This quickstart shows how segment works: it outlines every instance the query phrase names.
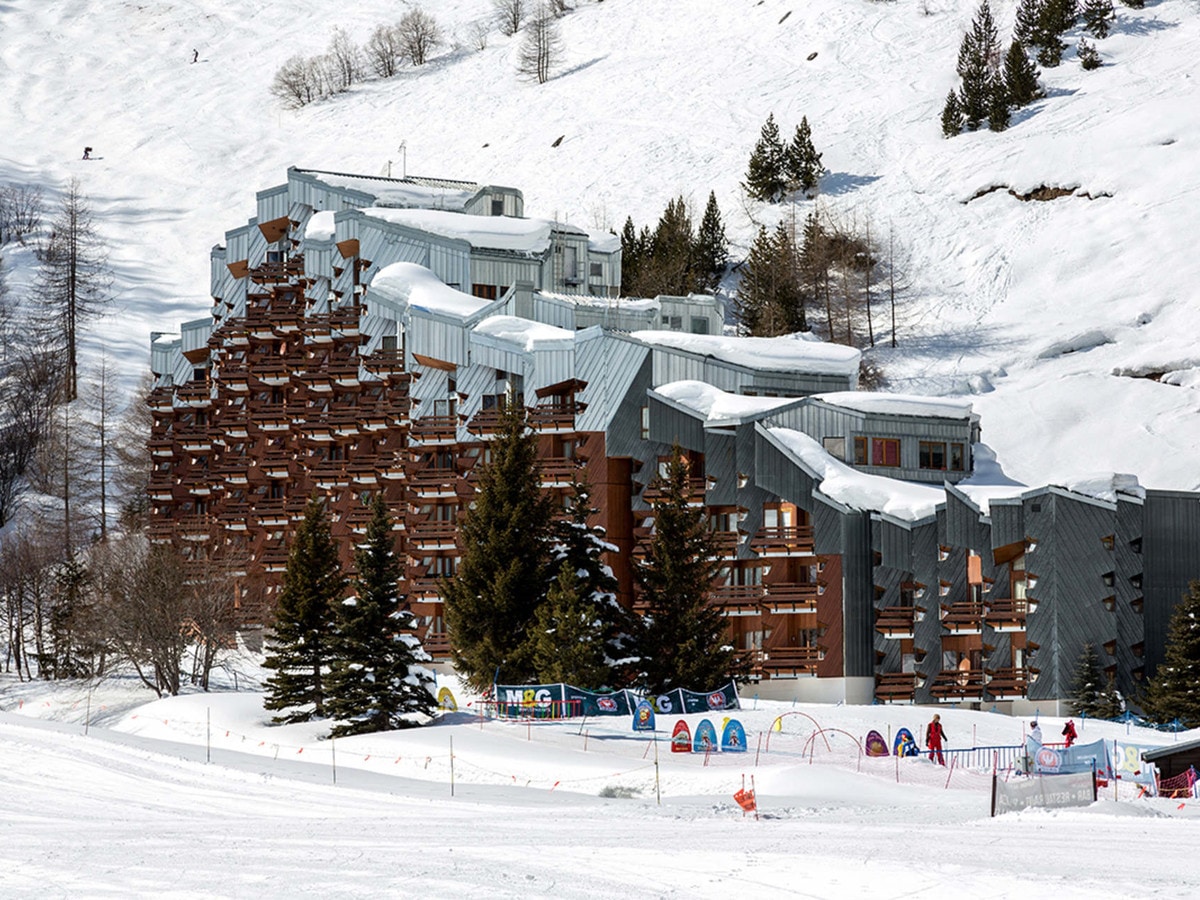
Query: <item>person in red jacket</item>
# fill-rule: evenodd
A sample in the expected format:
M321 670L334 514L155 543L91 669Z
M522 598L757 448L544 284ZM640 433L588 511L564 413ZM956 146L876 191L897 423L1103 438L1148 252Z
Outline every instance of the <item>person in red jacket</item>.
M944 756L942 752L943 742L946 738L944 730L940 722L940 715L934 714L931 722L927 725L926 734L926 743L930 756L931 761L935 759L940 764L945 766Z
M1072 719L1068 721L1064 727L1062 733L1065 739L1065 743L1066 747L1071 747L1076 740L1078 736Z

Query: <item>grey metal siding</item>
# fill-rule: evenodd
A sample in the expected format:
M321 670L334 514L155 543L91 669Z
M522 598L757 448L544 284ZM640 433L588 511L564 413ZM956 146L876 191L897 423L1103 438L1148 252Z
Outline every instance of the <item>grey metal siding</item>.
M1143 545L1145 604L1146 659L1147 673L1151 675L1163 658L1169 621L1175 608L1188 589L1189 581L1200 578L1200 496L1191 492L1147 490L1144 507L1144 534Z

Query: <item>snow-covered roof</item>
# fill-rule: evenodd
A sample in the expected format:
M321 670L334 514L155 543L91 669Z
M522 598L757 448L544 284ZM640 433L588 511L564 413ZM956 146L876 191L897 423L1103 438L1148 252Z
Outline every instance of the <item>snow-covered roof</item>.
M768 428L769 433L795 455L820 482L821 493L844 506L858 510L880 512L904 521L916 521L934 514L937 505L945 500L944 490L940 486L904 481L861 472L832 457L816 440L801 432L784 428Z
M589 248L598 252L607 253L612 253L621 249L621 240L619 236L607 231L596 235L589 235Z
M316 178L322 183L331 187L355 190L375 197L377 206L388 206L444 209L461 211L481 187L471 182L446 182L444 186L437 186L406 179L396 179L309 170L298 170Z
M654 392L704 416L708 425L734 421L768 412L783 406L798 403L796 398L784 398L752 397L726 392L704 382L692 380L682 380L657 387Z
M428 269L415 263L402 262L388 265L376 273L369 286L369 290L388 300L414 308L464 317L469 316L489 305L492 301L472 296L447 286Z
M756 370L841 375L852 375L858 372L861 354L856 348L823 342L809 335L797 334L769 338L716 335L702 335L669 331L643 331L633 332L631 336L645 343L710 357Z
M541 296L580 306L585 306L635 312L657 311L662 307L657 299L643 298L608 297L578 294L568 294L543 290L538 292Z
M480 335L486 335L498 340L516 345L528 353L535 350L568 349L574 346L575 332L555 326L515 316L498 315L486 318L474 327L473 332Z
M331 240L335 234L335 211L327 210L314 213L310 218L306 226L304 236L305 240Z
M472 247L539 254L549 249L554 222L542 219L471 215L431 209L397 209L372 207L363 210L364 214L384 221L409 227L448 238L467 241Z
M813 395L813 399L844 408L866 413L923 417L950 418L961 419L970 417L973 411L971 401L960 398L935 397L879 392L842 391Z

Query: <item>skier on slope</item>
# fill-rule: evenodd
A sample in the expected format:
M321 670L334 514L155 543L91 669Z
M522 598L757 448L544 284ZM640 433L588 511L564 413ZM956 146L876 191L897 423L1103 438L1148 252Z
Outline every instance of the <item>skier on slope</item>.
M935 758L940 765L945 766L944 756L942 752L943 742L946 738L944 730L940 722L940 714L934 714L931 722L927 725L926 734L926 745L932 762Z

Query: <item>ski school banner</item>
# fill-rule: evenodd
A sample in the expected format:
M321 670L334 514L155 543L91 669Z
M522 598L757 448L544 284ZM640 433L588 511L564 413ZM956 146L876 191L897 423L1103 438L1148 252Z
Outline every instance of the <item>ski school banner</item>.
M1152 764L1143 762L1142 754L1156 748L1126 743L1118 740L1114 742L1113 765L1119 779L1153 786L1155 782Z
M627 690L605 693L588 691L563 684L543 685L495 685L495 696L498 715L502 717L516 717L532 715L553 718L612 715L630 716L641 698Z
M1046 775L1091 774L1094 767L1097 777L1106 781L1113 777L1113 770L1108 743L1102 740L1087 744L1073 746L1069 748L1049 747L1040 744L1031 738L1026 738L1026 751L1032 761L1034 773Z
M1096 800L1095 781L1091 775L1089 758L1089 770L1085 773L1059 775L1052 777L1036 775L1028 779L1021 779L1007 782L993 774L992 816L1033 806L1055 808L1088 805Z
M673 713L689 714L740 708L735 682L731 682L716 690L704 693L678 689L654 696L651 699L657 712L662 714Z

